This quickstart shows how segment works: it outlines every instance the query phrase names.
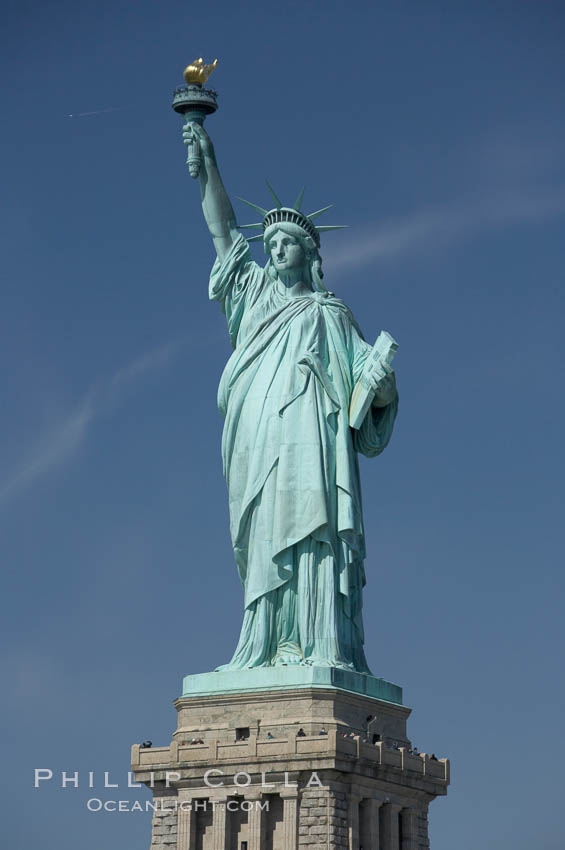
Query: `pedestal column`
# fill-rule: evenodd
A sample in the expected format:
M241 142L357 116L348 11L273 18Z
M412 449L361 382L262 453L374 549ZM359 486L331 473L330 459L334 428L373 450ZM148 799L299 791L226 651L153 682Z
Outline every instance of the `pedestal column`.
M384 803L383 807L382 828L382 837L381 835L382 850L400 850L399 843L399 813L402 806L392 803Z
M257 805L261 800L261 795L252 796L247 794L245 798L253 805L248 814L248 850L263 850L262 845L263 821L263 813L261 808Z
M227 807L227 797L218 799L213 801L214 806L213 811L213 850L227 850L229 837L228 832Z
M176 850L194 850L195 844L195 826L196 828L195 816L189 799L179 796L179 806L177 822L177 839Z
M298 832L298 792L293 790L285 791L280 794L283 801L283 814L284 844L285 850L297 850Z
M358 850L359 846L359 806L361 799L360 795L353 793L349 796L348 819L348 843L349 850Z
M380 831L379 816L382 801L374 799L365 799L362 804L363 818L362 829L360 830L359 845L364 850L371 850L376 847L376 850L380 847L379 840Z
M402 840L400 850L418 850L417 835L417 814L415 810L409 807L401 808L400 816L402 827Z

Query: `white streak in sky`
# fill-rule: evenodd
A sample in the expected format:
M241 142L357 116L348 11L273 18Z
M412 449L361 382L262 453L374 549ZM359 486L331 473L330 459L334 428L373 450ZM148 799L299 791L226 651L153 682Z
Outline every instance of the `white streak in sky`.
M0 485L0 505L13 495L25 489L41 476L68 459L81 446L96 415L121 400L125 391L151 372L165 367L179 352L186 341L181 339L156 348L138 358L115 372L109 379L93 386L75 408L53 428L38 437L35 443L14 467L9 475Z
M456 241L471 237L477 232L522 223L534 222L559 215L565 211L565 187L556 190L544 192L520 192L506 193L454 205L427 209L410 214L403 218L374 225L370 232L349 239L341 249L331 248L324 252L324 258L330 271L348 267L362 266L372 260L402 258L417 253L431 253Z
M121 111L134 108L133 106L122 106L116 107L107 108L100 110L77 113L69 114L66 116L70 118L88 117L117 111Z

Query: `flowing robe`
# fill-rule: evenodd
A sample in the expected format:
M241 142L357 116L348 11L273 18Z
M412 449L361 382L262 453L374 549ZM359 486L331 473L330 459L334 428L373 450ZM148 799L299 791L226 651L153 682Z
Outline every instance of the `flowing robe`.
M210 298L221 301L234 350L221 377L217 401L225 420L222 442L223 466L229 493L230 527L235 557L245 596L245 614L239 643L228 669L288 663L322 664L369 672L364 656L361 611L365 548L357 451L371 458L383 451L391 436L398 400L382 408L371 407L359 431L349 428L348 413L351 395L370 350L346 304L327 292L290 297L283 284L252 261L246 242L240 235L222 262L216 260L210 278Z

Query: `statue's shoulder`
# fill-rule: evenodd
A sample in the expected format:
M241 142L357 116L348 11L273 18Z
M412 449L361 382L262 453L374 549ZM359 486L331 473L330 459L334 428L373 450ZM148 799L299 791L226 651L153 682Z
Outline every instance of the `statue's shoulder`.
M357 336L364 340L364 336L351 310L344 301L337 297L331 292L315 293L315 297L325 306L332 318L345 334L349 338L352 332Z
M352 312L345 302L330 291L324 292L316 292L313 296L320 304L335 312L340 314L341 317L346 318L353 322L355 322Z

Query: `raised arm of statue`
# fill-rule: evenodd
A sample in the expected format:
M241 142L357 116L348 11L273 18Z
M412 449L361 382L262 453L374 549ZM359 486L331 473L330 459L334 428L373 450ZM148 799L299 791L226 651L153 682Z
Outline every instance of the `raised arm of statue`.
M200 144L202 158L200 172L201 199L204 217L213 240L216 251L220 261L224 259L238 234L235 215L233 208L222 181L218 168L213 144L205 130L197 122L187 122L183 128L184 143L188 146L195 136Z

